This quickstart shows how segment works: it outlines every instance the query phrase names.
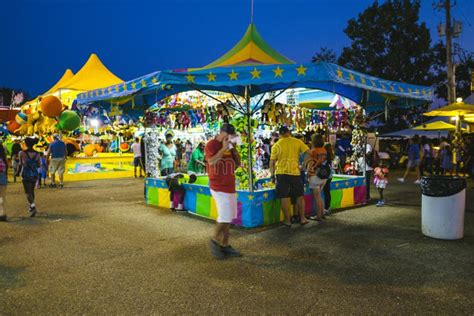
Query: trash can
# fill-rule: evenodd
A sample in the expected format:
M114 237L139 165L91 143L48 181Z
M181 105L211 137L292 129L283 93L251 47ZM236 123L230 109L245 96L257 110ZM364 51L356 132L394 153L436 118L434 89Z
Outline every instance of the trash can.
M422 233L427 236L439 239L451 240L463 238L464 232L464 220L466 192L466 182L465 178L444 176L429 176L421 178L422 204Z

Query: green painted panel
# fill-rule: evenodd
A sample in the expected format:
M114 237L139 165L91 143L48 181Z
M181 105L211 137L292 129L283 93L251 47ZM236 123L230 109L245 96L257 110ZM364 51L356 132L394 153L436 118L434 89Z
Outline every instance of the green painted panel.
M211 203L211 198L209 195L199 194L199 192L196 196L196 214L207 217L210 217Z
M341 208L340 207L343 195L343 191L342 189L340 190L331 190L331 206L330 204L331 209Z

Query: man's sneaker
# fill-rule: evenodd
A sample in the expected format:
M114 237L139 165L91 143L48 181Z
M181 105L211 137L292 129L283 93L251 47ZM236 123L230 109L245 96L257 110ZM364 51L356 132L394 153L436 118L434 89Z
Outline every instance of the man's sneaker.
M225 247L221 247L222 251L226 256L231 257L240 257L242 256L240 252L236 249L235 249L231 246L229 245Z
M36 215L37 211L37 210L35 206L31 207L30 206L28 213L29 211L29 216L32 217L34 217Z
M325 210L324 209L323 214L327 216L331 216L332 214L331 210L329 208L328 210Z
M405 179L403 178L398 178L397 180L402 183L406 182L405 181Z
M208 244L209 246L210 251L213 257L219 260L225 259L225 254L222 249L222 248L215 240L211 239Z
M414 180L414 184L420 184L420 180L416 180L415 182Z
M56 184L54 183L52 183L48 186L51 188L56 188Z
M384 205L383 201L381 200L380 200L376 203L376 207L380 207Z
M63 183L59 183L58 187L61 188L63 188L64 187Z

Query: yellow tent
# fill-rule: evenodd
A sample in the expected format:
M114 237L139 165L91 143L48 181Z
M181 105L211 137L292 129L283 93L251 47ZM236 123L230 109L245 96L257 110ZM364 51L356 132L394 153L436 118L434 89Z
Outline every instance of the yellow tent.
M443 121L437 121L433 122L421 125L413 128L415 130L433 131L440 130L455 130L456 128L456 126L445 122Z
M47 92L43 93L44 96L51 94L57 91L63 84L71 79L74 75L74 73L70 70L72 69L66 69L66 70L63 75L54 86L50 88Z
M71 78L67 80L57 87L59 89L66 89L71 90L86 91L103 88L114 85L118 84L123 83L123 80L114 75L110 70L106 68L96 54L91 54L88 60L78 72Z
M472 113L474 113L474 105L468 104L466 104L462 102L457 102L451 104L447 106L442 107L426 113L423 114L426 116L453 116L451 117L461 116Z

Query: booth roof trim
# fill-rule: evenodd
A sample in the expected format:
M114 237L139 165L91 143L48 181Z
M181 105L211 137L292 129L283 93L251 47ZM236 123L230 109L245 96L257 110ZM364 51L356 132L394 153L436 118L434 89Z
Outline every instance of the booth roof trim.
M250 95L254 96L265 92L298 87L323 90L338 94L359 103L363 100L363 91L368 91L368 99L378 102L391 98L409 99L421 101L431 101L433 97L433 89L429 87L390 81L378 78L348 69L335 64L320 62L316 63L296 64L283 64L244 66L235 67L231 66L194 70L185 69L168 71L158 71L127 82L79 94L77 100L80 105L99 101L115 99L130 95L153 95L154 100L158 101L168 96L181 92L193 90L214 90L243 95L246 86L250 86Z

